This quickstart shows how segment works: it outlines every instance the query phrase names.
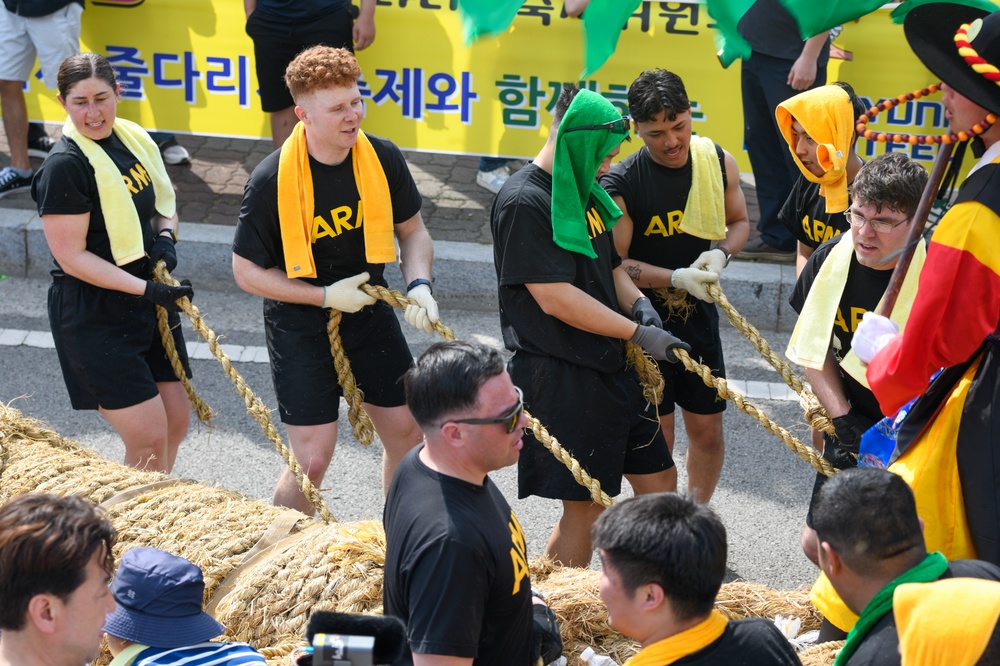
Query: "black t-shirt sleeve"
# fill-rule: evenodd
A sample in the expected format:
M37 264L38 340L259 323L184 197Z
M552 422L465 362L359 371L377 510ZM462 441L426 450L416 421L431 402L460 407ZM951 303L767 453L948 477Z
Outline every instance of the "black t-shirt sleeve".
M483 554L454 539L440 539L423 547L410 564L405 599L409 614L407 625L407 638L412 652L418 653L473 658L477 656L484 611L487 605L489 594L488 570L483 560Z
M39 215L77 215L91 212L96 206L91 194L94 184L89 165L82 157L70 152L59 151L51 153L38 171L32 183L31 194L37 205Z
M393 220L395 224L406 222L420 211L422 204L422 199L400 149L394 144L386 140L375 137L370 137L386 177L389 187L393 210Z
M245 186L239 219L234 236L233 249L234 253L265 269L279 266L280 230L277 208L277 173L278 151L275 151L261 162L254 170Z
M632 199L632 195L629 178L627 176L627 166L623 163L619 162L614 165L608 173L602 176L599 180L600 184L612 197L619 196L624 200L627 207Z
M573 282L576 274L576 263L571 252L558 246L553 242L549 202L541 200L535 191L525 188L522 196L511 198L497 213L507 220L498 226L507 233L507 239L498 239L505 249L498 273L500 286L513 286L531 283Z

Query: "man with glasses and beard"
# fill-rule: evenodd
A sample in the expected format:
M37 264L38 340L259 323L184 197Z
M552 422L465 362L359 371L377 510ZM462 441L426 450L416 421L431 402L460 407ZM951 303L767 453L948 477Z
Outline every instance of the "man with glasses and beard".
M735 159L710 139L692 135L692 110L682 79L672 72L657 69L644 71L628 88L629 111L644 146L601 178L601 182L623 213L612 234L626 274L653 301L664 326L692 345L693 356L712 369L714 376L725 377L718 313L706 286L716 282L732 256L740 252L749 234L748 214ZM659 363L666 384L658 411L663 433L672 452L674 443L675 405L680 405L689 442L687 462L688 491L700 502L709 502L719 478L724 460L723 415L726 403L697 376L677 364ZM676 490L676 469L672 470L669 490Z
M671 349L685 344L664 330L652 305L624 273L609 231L622 213L594 178L606 172L629 131L629 122L601 95L566 85L556 103L549 137L532 164L512 175L497 196L490 215L498 280L501 326L506 347L515 353L508 366L514 382L524 390L526 406L608 495L619 495L623 474L638 495L671 489L673 463L656 419L654 407L648 404L634 370L626 366L624 341L632 340L660 360L676 360ZM605 507L592 501L590 491L575 480L567 468L527 432L518 464L519 497L533 495L562 500L563 512L549 539L546 555L565 565L587 567L591 560L590 528Z
M561 646L555 621L547 607L533 599L527 564L525 537L514 512L487 474L516 463L527 423L521 390L512 383L499 350L475 343L452 341L431 345L404 377L407 405L424 433L425 442L404 456L388 493L383 520L386 536L384 614L399 617L407 626L407 657L398 663L417 666L458 665L493 666L530 666L541 656L546 664L558 658ZM533 613L537 624L546 630L533 630Z

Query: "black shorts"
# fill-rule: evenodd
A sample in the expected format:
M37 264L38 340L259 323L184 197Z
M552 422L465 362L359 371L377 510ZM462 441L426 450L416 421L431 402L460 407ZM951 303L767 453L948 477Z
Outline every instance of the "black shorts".
M284 77L287 66L300 52L309 47L320 44L353 51L353 20L348 6L329 14L308 20L290 20L260 11L254 11L247 20L246 31L254 43L255 64L263 112L272 113L294 106L294 102L286 85Z
M637 376L632 370L605 374L558 359L517 352L508 365L513 382L524 391L525 406L593 478L597 479L605 493L613 497L621 493L621 479L624 474L652 474L674 466L654 409L645 399ZM526 432L518 463L518 496L522 498L532 495L563 500L590 500L590 491L576 481L566 467L538 442L530 432Z
M726 378L721 339L719 332L719 314L714 304L706 303L689 296L689 301L694 301L695 308L686 319L677 315L670 316L656 295L650 295L663 320L664 328L691 346L691 355L693 359L711 368L713 376ZM659 415L673 414L676 405L693 414L706 415L720 413L726 409L726 400L720 397L716 389L707 386L699 376L687 370L681 363L658 362L665 384L662 399L659 408Z
M857 467L857 459L848 451L841 446L839 440L823 433L824 447L823 458L832 464L835 469L842 470ZM817 471L806 517L806 525L812 529L812 516L813 506L820 489L829 477Z
M166 355L157 326L155 306L144 298L101 288L67 276L55 277L48 294L48 313L55 346L72 406L76 410L119 409L137 405L158 395L157 382L179 381ZM168 318L179 357L188 377L192 376L178 314L172 312Z
M281 422L292 425L317 425L337 421L339 412L339 399L342 394L333 360L327 329L329 311L319 307L286 303L265 299L264 312L266 335L272 375ZM381 300L356 313L343 315L340 332L344 350L359 388L364 392L364 402L381 407L396 407L406 404L401 376L411 367L413 360L400 326L391 306Z

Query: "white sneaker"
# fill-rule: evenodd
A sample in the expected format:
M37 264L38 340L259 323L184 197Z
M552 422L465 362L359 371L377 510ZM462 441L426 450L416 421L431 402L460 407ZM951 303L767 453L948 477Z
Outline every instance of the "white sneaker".
M497 194L510 175L510 173L505 165L495 170L487 172L479 171L476 177L476 184L495 194Z
M169 165L178 165L190 162L190 156L187 150L182 146L178 144L167 146L161 152L164 162Z

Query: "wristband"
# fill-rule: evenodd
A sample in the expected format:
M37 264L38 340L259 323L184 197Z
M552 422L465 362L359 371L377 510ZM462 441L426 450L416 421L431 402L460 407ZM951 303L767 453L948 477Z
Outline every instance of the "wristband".
M175 244L177 241L177 236L175 231L171 228L167 227L167 228L162 229L157 233L157 237L162 236L164 232L169 233L172 240Z
M406 289L407 293L416 287L422 285L426 285L431 293L433 293L433 290L431 281L425 278L418 278L413 280L408 284Z
M720 246L715 247L722 252L726 258L726 262L724 267L728 267L729 264L732 258L732 254L725 249Z

